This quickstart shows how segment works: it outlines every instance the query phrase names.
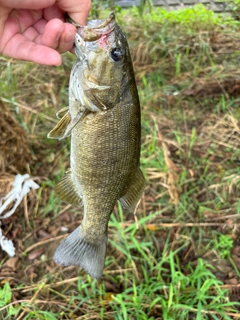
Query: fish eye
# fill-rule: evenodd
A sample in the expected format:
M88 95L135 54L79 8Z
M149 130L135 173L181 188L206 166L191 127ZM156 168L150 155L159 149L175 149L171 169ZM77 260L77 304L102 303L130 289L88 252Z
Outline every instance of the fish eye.
M115 48L111 50L110 55L112 59L116 62L117 62L121 60L122 60L123 56L123 53L121 49L119 48Z

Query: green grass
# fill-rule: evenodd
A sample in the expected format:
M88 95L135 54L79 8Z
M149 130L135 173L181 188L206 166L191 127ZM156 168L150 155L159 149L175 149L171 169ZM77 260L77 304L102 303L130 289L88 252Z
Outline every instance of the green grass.
M120 205L116 207L109 223L109 242L103 278L101 282L92 279L78 268L72 267L63 269L53 264L52 255L60 239L66 232L60 232L62 225L72 231L82 220L82 209L66 206L54 195L53 189L69 165L69 141L55 141L47 139L46 135L56 123L55 112L68 105L68 79L74 56L65 53L62 67L44 67L0 57L0 70L1 74L0 95L18 122L27 131L29 147L36 159L28 164L31 175L40 178L41 186L36 195L35 205L29 205L29 222L25 218L22 207L3 231L10 232L22 228L14 238L17 245L17 261L4 266L9 260L2 254L0 266L0 319L114 319L118 320L139 319L187 320L194 319L240 319L239 288L240 281L239 256L240 173L239 166L240 151L238 62L239 58L239 22L213 13L199 4L196 8L172 12L147 6L126 11L118 8L118 21L126 30L132 55L142 108L142 141L141 164L148 183L135 219L133 215L124 213ZM92 15L106 16L106 11L100 12L95 2Z

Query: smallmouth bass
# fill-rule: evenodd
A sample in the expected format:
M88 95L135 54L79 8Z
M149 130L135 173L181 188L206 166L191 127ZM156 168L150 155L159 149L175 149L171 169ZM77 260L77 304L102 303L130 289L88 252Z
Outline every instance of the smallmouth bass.
M128 44L125 36L116 22L114 13L111 13L106 20L92 20L84 27L78 27L75 39L75 51L77 59L71 71L69 87L69 108L65 108L56 113L60 120L54 129L48 134L48 138L61 139L71 135L70 169L55 187L55 193L61 199L71 204L84 206L84 216L80 226L61 242L54 255L54 259L57 263L65 266L76 265L81 267L94 278L99 279L103 273L107 242L108 223L115 204L119 201L124 209L133 212L142 194L145 184L145 180L140 167L140 141L141 135L140 106Z

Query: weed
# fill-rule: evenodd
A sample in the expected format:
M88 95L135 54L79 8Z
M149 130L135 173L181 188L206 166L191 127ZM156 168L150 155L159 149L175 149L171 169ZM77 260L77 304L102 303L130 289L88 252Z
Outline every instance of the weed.
M233 241L229 235L220 234L217 240L217 242L215 248L219 254L222 258L226 258L230 256L231 252L231 251L233 248Z
M0 288L0 316L2 313L3 318L6 319L11 319L12 317L17 315L20 309L20 307L19 306L15 306L11 304L8 304L11 302L12 298L12 293L11 288L9 284L9 282L5 282L2 288ZM2 312L1 313L1 309L6 309Z

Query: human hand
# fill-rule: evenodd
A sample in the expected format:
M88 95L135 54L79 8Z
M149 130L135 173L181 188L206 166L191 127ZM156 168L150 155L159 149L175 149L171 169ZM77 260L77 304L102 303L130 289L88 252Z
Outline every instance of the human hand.
M60 53L66 52L73 47L74 37L77 29L71 24L64 22L64 16L67 11L71 18L81 25L85 25L91 4L91 0L4 0L0 0L0 53L16 59L32 61L39 64L52 65L60 65L62 61Z

